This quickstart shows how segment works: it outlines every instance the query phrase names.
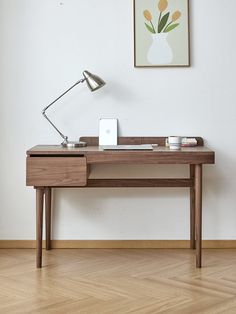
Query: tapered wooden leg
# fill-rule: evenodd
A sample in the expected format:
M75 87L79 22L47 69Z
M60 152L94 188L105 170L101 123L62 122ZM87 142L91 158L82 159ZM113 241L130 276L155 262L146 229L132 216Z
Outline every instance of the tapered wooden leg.
M36 264L37 268L41 268L42 266L42 238L43 220L43 207L44 193L44 189L42 188L36 188Z
M47 187L46 189L45 187L45 212L46 234L46 250L50 250L51 248L51 188Z
M195 235L195 191L194 186L192 187L190 187L190 247L191 249L195 249L196 248ZM194 165L190 165L190 178L194 180L193 181L195 180L195 167Z
M202 165L198 164L200 165L195 165L195 224L196 244L196 267L199 268L201 267L202 255L201 257L202 245Z

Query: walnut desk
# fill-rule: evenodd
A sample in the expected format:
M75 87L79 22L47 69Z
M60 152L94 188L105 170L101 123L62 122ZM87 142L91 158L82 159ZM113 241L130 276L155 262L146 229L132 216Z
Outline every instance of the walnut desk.
M165 141L166 137L119 137L118 144L159 144L153 151L103 151L98 145L98 137L84 137L80 139L87 142L88 147L68 149L60 146L40 145L34 147L27 151L26 180L26 186L33 186L36 190L36 264L38 268L42 267L42 233L44 200L45 200L46 244L47 251L51 248L51 192L52 188L67 188L71 187L84 188L135 187L190 187L190 248L196 249L196 267L201 268L202 228L202 164L214 164L214 152L204 147L203 138L196 137L198 143L196 147L185 147L178 151L170 151L168 147L165 147ZM135 178L113 179L89 179L89 168L95 164L186 164L189 168L189 178Z

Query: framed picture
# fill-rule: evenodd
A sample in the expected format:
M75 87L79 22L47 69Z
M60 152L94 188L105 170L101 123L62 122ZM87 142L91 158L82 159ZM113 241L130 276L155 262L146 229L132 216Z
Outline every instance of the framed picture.
M134 14L134 67L153 67L190 66L189 36L189 0L133 0Z

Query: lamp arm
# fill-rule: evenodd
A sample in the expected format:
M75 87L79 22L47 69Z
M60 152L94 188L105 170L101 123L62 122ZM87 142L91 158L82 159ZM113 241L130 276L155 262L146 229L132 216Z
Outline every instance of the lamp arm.
M78 81L63 93L47 106L42 110L42 114L53 127L59 134L64 140L64 142L67 142L68 138L68 137L61 132L59 130L48 117L46 114L46 110L50 107L61 98L72 89L77 85L80 83L84 82L85 80L86 79L82 79Z

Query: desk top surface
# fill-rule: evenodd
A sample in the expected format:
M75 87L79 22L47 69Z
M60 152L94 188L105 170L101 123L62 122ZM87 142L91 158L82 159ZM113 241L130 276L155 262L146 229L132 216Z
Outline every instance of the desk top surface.
M172 154L195 153L202 153L211 154L215 152L204 146L187 147L183 147L179 150L170 150L169 147L161 146L153 147L153 150L104 150L99 146L90 146L74 148L67 148L60 145L36 145L27 151L27 155L36 155L40 154L45 155L57 154L62 155L76 155L81 154L85 155L96 154L135 154L135 155L144 153L147 154L167 153Z
M152 150L108 150L103 150L98 144L98 137L82 137L81 140L86 142L88 146L76 148L66 148L59 145L37 145L27 151L27 155L31 157L66 157L85 156L88 164L104 164L111 163L130 164L134 163L151 164L159 163L164 164L213 164L215 161L214 151L211 150L204 146L204 140L200 137L195 137L197 140L197 146L193 147L182 147L179 151L171 150L165 146L166 137L118 137L118 144L136 145L143 144L157 144L159 145Z
M105 151L98 146L90 146L78 148L65 148L58 145L37 145L26 152L29 157L69 157L82 156L86 157L88 164L126 164L140 163L141 164L208 164L214 164L215 160L213 151L203 146L191 147L182 147L181 150L175 151L163 146L159 146L150 151L126 151Z

